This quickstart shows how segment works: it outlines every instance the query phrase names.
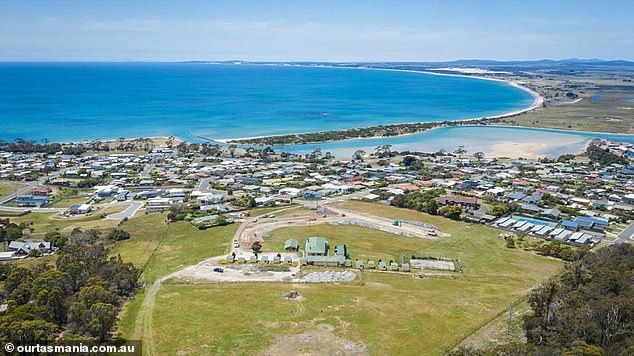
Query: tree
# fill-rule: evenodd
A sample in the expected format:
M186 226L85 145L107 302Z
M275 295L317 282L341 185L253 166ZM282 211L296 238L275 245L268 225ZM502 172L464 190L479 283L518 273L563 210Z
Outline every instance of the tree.
M99 341L103 341L107 339L110 331L115 324L116 320L116 310L114 305L106 303L97 303L92 305L91 304L88 314L87 330L93 337L97 337Z
M45 309L56 323L60 325L65 323L68 306L68 297L72 292L72 287L68 275L53 268L49 268L45 271L37 275L32 284L36 304Z
M430 214L433 215L437 215L439 206L436 200L436 198L430 198L425 205L425 211Z
M455 220L459 220L462 214L462 207L457 205L453 205L453 206L448 207L445 213L445 216L451 219Z
M384 145L377 146L375 149L376 153L376 155L380 158L385 157L390 155L391 151L392 145L388 144L384 144Z
M32 282L33 278L32 274L30 270L24 267L17 266L12 268L5 281L4 282L4 288L7 293L10 294L22 283L29 284Z
M413 156L405 156L401 162L404 166L409 167L415 162L417 161L417 158Z
M23 237L23 230L21 227L14 223L8 223L4 228L0 228L2 237L3 240L8 242L17 240Z
M603 350L599 346L589 345L585 342L580 340L575 340L569 348L564 349L561 355L564 356L603 356L604 354Z
M246 198L246 207L251 208L255 208L257 206L257 202L254 197L250 196Z
M633 302L634 286L631 281L634 276L634 246L627 244L614 244L583 255L569 265L560 276L546 281L528 294L528 302L533 312L524 316L524 326L527 342L518 344L520 348L509 348L512 344L496 345L493 349L475 350L461 349L451 355L561 355L565 356L632 355L634 350L632 342L634 337L634 306Z
M113 229L108 235L108 239L112 240L117 241L127 240L130 239L130 234L124 230L120 229Z
M358 160L363 161L363 157L367 154L366 151L362 150L357 150L353 153L352 158L354 160Z
M31 320L17 320L10 322L1 322L0 335L3 335L2 339L21 343L22 344L34 344L40 342L49 342L54 340L54 335L58 332L59 328L56 324L40 319L35 319Z
M260 242L259 241L255 241L252 245L251 248L255 254L260 253L262 249L262 246Z
M475 158L479 161L480 161L485 157L485 153L481 151L480 151L473 153L474 158Z
M500 216L504 215L508 212L508 208L505 205L501 204L497 204L499 205L494 205L491 210L492 214L496 216Z
M90 325L92 319L98 317L102 310L95 315L95 311L92 306L100 304L112 304L117 301L113 293L107 289L107 283L100 278L96 277L89 280L76 294L73 302L69 309L68 316L68 320L71 324L71 330L81 333L89 332L95 328L95 325Z
M322 156L322 152L321 148L317 148L313 150L309 155L311 159L320 158Z
M169 212L167 215L167 219L172 222L177 221L183 220L185 217L185 208L184 210L183 204L174 204L169 207Z
M47 232L44 238L45 241L51 242L52 246L59 248L63 248L66 244L68 240L68 238L62 235L61 234L60 232L56 231Z
M463 155L463 154L467 153L467 151L464 147L463 145L459 145L458 147L453 153L459 156Z
M5 267L0 270L8 308L0 314L0 339L4 340L29 342L36 341L49 341L58 338L60 331L73 333L81 338L89 335L103 340L107 338L116 320L116 315L124 297L131 297L136 289L140 270L129 263L123 263L120 256L109 256L108 250L104 248L103 242L95 231L82 231L78 229L72 232L71 242L59 250L59 256L54 266L41 264L28 268L20 266L11 266L8 272ZM58 234L49 234L50 238Z

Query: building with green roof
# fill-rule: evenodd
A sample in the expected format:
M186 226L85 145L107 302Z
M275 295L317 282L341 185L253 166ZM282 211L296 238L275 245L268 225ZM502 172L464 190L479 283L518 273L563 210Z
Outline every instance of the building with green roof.
M284 250L289 251L297 251L299 248L299 243L297 240L293 239L289 239L285 241L284 246Z
M305 250L306 256L327 256L328 254L329 247L327 239L323 237L311 237L306 240L305 245Z

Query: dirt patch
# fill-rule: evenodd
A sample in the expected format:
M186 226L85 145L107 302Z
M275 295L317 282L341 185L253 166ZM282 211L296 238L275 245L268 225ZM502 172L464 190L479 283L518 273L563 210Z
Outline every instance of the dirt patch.
M299 300L304 298L296 291L290 291L284 295L284 299L285 298L289 300Z
M277 337L273 345L261 353L263 355L281 354L304 355L336 355L347 356L368 355L367 349L364 344L358 343L339 337L332 332L333 327L321 324L315 330L294 335L287 335Z

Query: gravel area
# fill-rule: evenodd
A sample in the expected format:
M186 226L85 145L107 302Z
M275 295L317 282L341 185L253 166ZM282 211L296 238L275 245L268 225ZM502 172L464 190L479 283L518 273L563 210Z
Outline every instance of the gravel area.
M301 279L302 282L311 282L316 283L323 282L346 282L354 280L356 278L356 274L354 272L350 271L336 272L338 271L324 271L320 272L312 272L308 274Z

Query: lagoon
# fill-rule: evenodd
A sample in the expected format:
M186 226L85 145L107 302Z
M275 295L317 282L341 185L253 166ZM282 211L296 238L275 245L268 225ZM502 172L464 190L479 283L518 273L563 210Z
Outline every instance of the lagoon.
M503 156L515 158L557 157L562 154L577 153L581 152L592 138L601 138L619 142L634 143L634 135L626 135L518 127L492 126L453 126L434 129L415 134L384 138L358 139L323 143L272 147L275 149L291 153L304 154L309 153L318 148L324 153L329 152L337 157L351 157L356 150L363 150L370 154L378 146L388 144L392 145L392 150L401 151L436 152L440 150L451 152L462 146L470 153L481 151L490 156Z

